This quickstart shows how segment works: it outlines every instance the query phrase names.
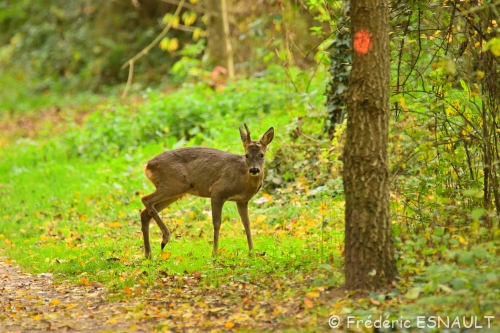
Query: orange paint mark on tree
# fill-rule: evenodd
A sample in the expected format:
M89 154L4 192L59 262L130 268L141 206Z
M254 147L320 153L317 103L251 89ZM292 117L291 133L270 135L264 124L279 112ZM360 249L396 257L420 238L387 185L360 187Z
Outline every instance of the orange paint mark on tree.
M370 50L372 46L371 35L369 31L365 30L360 30L354 34L354 47L355 51L361 54L366 54Z

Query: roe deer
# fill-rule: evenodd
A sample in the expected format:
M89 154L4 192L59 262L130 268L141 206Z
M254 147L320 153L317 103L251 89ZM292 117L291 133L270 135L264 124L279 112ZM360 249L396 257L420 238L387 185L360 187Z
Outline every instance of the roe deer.
M250 132L246 124L244 124L246 132L239 128L241 138L245 151L245 155L239 155L210 148L197 147L183 148L165 152L155 157L148 162L145 168L145 175L156 187L156 191L141 198L145 208L141 213L141 219L145 253L147 258L151 258L151 249L149 239L149 225L151 218L155 220L162 232L161 250L163 249L170 239L170 232L163 222L158 213L177 200L185 194L190 194L211 199L212 218L214 229L213 256L217 256L222 209L225 201L235 201L246 233L249 250L250 252L253 248L248 211L248 202L261 188L264 176L264 158L267 147L274 137L274 131L272 127L265 133L259 141L251 141Z

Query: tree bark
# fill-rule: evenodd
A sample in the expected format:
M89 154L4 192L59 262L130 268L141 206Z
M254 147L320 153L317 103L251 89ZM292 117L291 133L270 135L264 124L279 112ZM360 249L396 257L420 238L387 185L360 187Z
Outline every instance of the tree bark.
M207 37L208 45L207 45L209 57L215 66L223 66L227 71L228 77L230 78L234 77L234 71L233 52L230 38L228 14L227 4L227 0L205 0L206 6L209 16L207 24L208 39Z
M388 135L389 115L390 51L389 46L388 5L387 0L352 0L350 9L353 50L352 57L352 69L349 79L349 85L347 97L347 113L348 117L344 153L344 170L343 177L346 203L345 220L345 272L346 288L350 290L373 290L386 287L394 280L397 274L394 253L389 203Z

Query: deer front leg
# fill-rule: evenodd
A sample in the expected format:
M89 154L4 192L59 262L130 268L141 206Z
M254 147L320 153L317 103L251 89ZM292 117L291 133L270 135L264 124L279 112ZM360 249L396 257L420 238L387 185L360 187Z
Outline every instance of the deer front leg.
M249 216L248 215L248 202L238 202L237 204L237 208L243 224L244 226L247 238L249 250L249 253L253 248L253 243L251 233Z
M215 258L216 257L218 252L218 247L219 235L221 224L222 209L224 204L224 200L212 198L211 201L212 213L212 217L214 229L214 235L213 250L212 254Z

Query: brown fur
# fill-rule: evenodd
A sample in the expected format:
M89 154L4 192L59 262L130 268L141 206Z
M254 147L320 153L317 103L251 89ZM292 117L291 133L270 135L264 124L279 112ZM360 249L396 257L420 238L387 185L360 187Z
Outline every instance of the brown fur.
M141 214L142 228L146 257L151 257L151 251L149 241L149 223L152 217L156 222L162 231L162 250L170 238L170 232L157 213L186 194L190 194L211 199L214 234L213 255L217 254L222 207L227 200L236 202L246 233L250 251L253 247L248 216L248 202L258 191L262 185L264 176L264 157L268 145L274 137L274 131L271 127L263 136L260 141L251 141L249 129L245 123L246 133L240 127L240 134L245 150L244 156L209 148L198 147L184 148L165 152L153 158L146 164L144 172L146 176L156 187L156 191L143 197L142 201L146 208Z

